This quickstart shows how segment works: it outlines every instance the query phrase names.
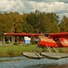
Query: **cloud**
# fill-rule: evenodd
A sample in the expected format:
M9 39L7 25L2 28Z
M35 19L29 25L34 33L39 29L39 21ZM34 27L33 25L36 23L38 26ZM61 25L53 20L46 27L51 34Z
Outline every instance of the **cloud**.
M17 11L21 9L19 8L24 8L24 2L23 4L22 0L0 0L0 11Z
M32 7L33 8L32 11L36 10L35 9L46 12L54 12L64 10L66 10L64 9L68 10L68 6L67 8L68 4L66 4L63 2L55 2L51 3L41 2L30 1L30 3L29 3Z
M33 0L2 0L0 1L0 11L17 11L17 12L23 12L24 11L24 12L31 12L31 11L35 11L35 10L44 11L44 12L57 12L58 11L58 12L62 10L68 10L68 4L65 3L63 2L58 2L59 0L39 0L39 3L38 0L34 0L34 1ZM57 1L57 2L54 2ZM61 1L61 0L60 0Z
M68 0L28 0L31 1L42 2L63 2L67 3L68 1Z
M55 2L45 2L41 1L43 2L39 1L41 2L35 1L30 1L29 4L31 7L32 8L31 11L35 11L36 9L42 12L44 11L45 12L53 12L57 13L60 17L60 20L64 15L68 16L68 3L63 2L59 2L59 0ZM52 1L53 0L51 0L51 1Z
M66 16L68 16L67 14L68 14L67 10L68 11L68 0L0 0L0 11L9 11L10 12L10 11L13 11L13 12L19 12L19 13L22 13L23 11L28 13L32 11L38 10L42 12L54 12L60 15L60 16L65 14ZM66 13L66 14L65 14Z
M59 0L59 2L61 2L68 3L68 0Z
M56 11L57 15L58 14L68 13L68 10L63 10L59 11Z
M15 2L14 1L2 0L0 2L0 10L2 11L6 11L11 9L15 4Z
M59 0L28 0L31 1L42 2L57 2Z
M58 14L60 17L60 21L62 19L64 15L68 17L68 13L62 13Z

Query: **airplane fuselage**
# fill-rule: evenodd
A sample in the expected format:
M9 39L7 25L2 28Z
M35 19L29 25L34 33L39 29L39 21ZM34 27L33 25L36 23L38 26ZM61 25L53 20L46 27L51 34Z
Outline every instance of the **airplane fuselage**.
M39 40L38 45L42 47L45 46L43 47L48 47L46 46L51 47L68 47L68 39L60 38L54 38L42 36L37 37L39 38Z

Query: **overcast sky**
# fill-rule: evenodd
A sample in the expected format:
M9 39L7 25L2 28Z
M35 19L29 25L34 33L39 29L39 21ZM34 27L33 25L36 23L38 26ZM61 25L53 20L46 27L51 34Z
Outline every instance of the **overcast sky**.
M26 13L28 13L32 11L38 10L42 12L44 11L45 12L53 12L57 13L62 19L63 14L64 15L68 16L68 0L0 0L0 11L12 12L10 11L16 12L23 13L23 11Z

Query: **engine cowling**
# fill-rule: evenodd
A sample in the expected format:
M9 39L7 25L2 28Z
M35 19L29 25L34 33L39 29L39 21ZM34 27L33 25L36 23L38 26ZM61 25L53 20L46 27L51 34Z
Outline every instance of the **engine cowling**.
M42 36L38 36L36 39L36 44L40 46L45 46L46 48L46 41L48 38L49 37Z

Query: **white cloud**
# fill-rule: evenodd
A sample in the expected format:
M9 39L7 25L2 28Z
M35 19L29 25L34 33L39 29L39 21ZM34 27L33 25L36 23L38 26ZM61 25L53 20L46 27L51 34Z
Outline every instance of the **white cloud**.
M3 11L7 11L11 9L15 4L15 2L14 1L2 0L0 2L0 10Z
M0 11L16 11L21 9L19 8L24 8L24 2L23 4L22 0L0 0Z
M33 11L38 10L42 12L44 11L45 12L54 12L60 15L61 16L65 14L67 16L68 16L68 12L67 14L68 8L68 3L64 3L68 1L66 0L0 0L0 11L10 11L22 13L24 11L25 12L29 12Z
M30 12L31 11L35 11L36 9L40 11L49 12L53 12L65 10L68 10L68 3L60 2L59 3L58 0L56 1L58 2L50 2L51 1L55 1L57 0L43 0L39 2L37 0L33 1L29 0L1 0L0 3L0 11L15 11L19 12L26 11L27 9L27 13L29 11ZM48 2L50 3L46 2L42 2L44 1L50 1Z
M61 2L68 2L68 0L58 0Z
M51 3L39 2L31 1L30 4L32 7L34 12L35 9L42 11L49 12L54 12L64 10L68 10L68 4L66 4L63 2L55 2Z
M64 15L68 16L68 3L60 2L59 1L55 2L48 2L50 3L46 2L40 2L34 1L30 1L29 3L32 8L31 11L35 11L36 9L42 12L44 11L45 12L53 12L57 13L60 17L60 20L63 16Z
M64 13L66 12L58 14L60 17L60 21L62 19L64 15L67 17L68 17L68 13Z
M29 0L31 1L42 2L56 2L60 0Z
M68 17L68 13L64 13L61 15L65 16L64 15Z

